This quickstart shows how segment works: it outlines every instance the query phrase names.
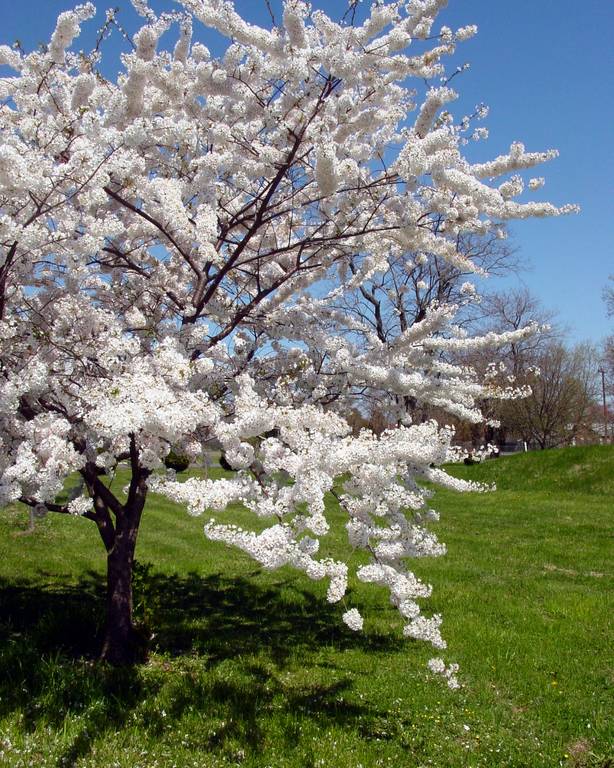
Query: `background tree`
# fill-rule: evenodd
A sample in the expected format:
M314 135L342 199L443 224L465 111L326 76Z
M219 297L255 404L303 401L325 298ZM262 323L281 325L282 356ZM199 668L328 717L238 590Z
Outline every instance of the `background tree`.
M609 386L609 390L610 396L614 396L614 334L607 337L604 343L604 360L608 372ZM610 276L610 283L612 284L607 286L604 291L604 296L608 317L614 317L614 276Z
M516 330L532 325L539 328L539 332L511 342L500 347L497 353L499 360L505 361L509 372L514 376L522 376L527 369L536 363L536 359L549 344L562 340L564 333L556 321L556 314L542 306L541 302L525 287L487 293L482 296L480 304L481 315L478 322L483 332L493 331L498 333Z
M602 347L599 363L599 373L602 378L600 383L601 387L601 412L597 420L604 423L604 431L607 422L609 438L612 439L614 426L611 417L611 404L614 397L614 333L605 338ZM614 317L614 276L610 276L610 283L612 284L605 287L603 296L606 306L608 317Z
M98 71L98 53L71 53L70 45L94 10L90 3L60 15L49 45L29 55L2 45L0 62L16 73L1 80L0 146L0 504L18 501L43 512L79 515L93 521L107 552L108 600L103 657L114 663L133 662L139 651L133 622L131 580L137 534L148 494L152 489L186 505L191 514L213 513L240 502L267 525L259 533L209 520L204 530L209 538L242 548L268 569L291 564L315 579L329 578L328 600L344 598L349 564L317 557L320 538L328 532L324 494L334 492L347 515L351 546L367 551L370 562L357 565L358 579L386 586L404 621L404 634L443 648L439 616L424 616L417 601L431 593L407 568L407 558L440 555L444 550L426 524L432 518L422 480L462 489L468 487L437 468L445 460L452 432L432 422L413 424L401 407L396 430L353 436L344 415L357 390L401 403L411 402L479 422L478 403L493 389L468 368L448 361L455 350L480 350L525 337L526 330L475 338L460 332L442 280L440 303L405 319L393 338L381 338L364 318L340 310L346 296L366 293L406 253L426 254L444 276L446 263L463 272L476 269L464 245L488 236L496 221L561 214L573 209L514 199L524 191L519 173L555 156L556 152L528 153L520 143L491 162L472 164L460 152L472 119L455 120L443 107L457 96L445 81L444 61L475 28L431 30L442 1L374 4L359 23L337 22L297 0L286 0L280 25L270 30L246 23L229 2L183 0L181 13L156 15L143 0L133 0L145 20L115 82ZM196 457L215 439L234 474L224 479L178 481L162 467L170 451ZM194 20L229 41L220 59L191 37ZM125 494L111 489L103 478L122 462L130 468ZM83 483L66 503L57 499L68 478L77 474ZM158 49L160 36L172 26L179 32L173 52ZM350 608L343 619L354 630L363 626L358 610ZM454 673L438 659L431 666L455 685ZM411 79L429 86L416 105Z
M489 442L504 443L510 439L522 440L546 448L571 443L580 432L591 432L595 406L597 359L596 350L586 345L570 348L566 345L564 332L556 322L555 314L545 308L526 288L486 294L481 299L482 318L478 321L483 332L494 331L499 333L525 327L530 324L539 329L535 334L521 339L515 339L501 346L494 357L480 360L470 359L471 364L479 370L484 370L496 360L499 370L498 380L502 386L509 376L515 386L532 391L527 397L489 401L483 405L483 412L500 424L496 429L488 427L478 439Z
M614 316L614 275L611 275L609 279L611 285L606 286L604 290L604 298L606 305L608 316Z
M583 428L589 426L593 418L597 392L596 383L597 356L594 349L584 346L568 349L561 344L551 342L535 356L536 369L528 372L524 379L531 388L531 395L505 406L502 415L504 422L528 443L535 443L542 449L571 444Z
M503 390L507 387L521 397L530 390L529 380L534 376L538 357L548 344L562 338L562 330L556 325L554 313L545 309L526 287L481 294L478 312L472 322L472 327L482 333L504 333L531 326L536 332L522 338L516 338L498 348L494 355L485 355L480 351L461 354L465 362L483 375L490 374ZM482 404L482 410L487 419L483 425L465 425L459 432L468 443L504 445L507 441L520 439L522 434L518 430L517 397L506 397L499 399L487 399Z

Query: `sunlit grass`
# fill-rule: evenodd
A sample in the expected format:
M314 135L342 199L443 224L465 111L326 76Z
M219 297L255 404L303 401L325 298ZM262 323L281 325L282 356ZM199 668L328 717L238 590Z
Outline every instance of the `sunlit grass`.
M433 649L401 638L400 621L381 590L353 582L345 606L328 606L324 587L289 570L264 573L249 558L203 538L203 518L192 518L169 502L155 497L147 506L137 552L136 613L145 630L153 634L151 661L132 670L112 670L93 661L103 608L104 551L91 522L49 515L27 536L27 512L7 509L0 517L0 766L172 767L197 766L344 766L546 768L561 766L613 766L612 549L614 450L578 448L502 459L480 466L454 468L465 476L499 484L497 493L463 495L437 492L433 505L443 513L438 531L450 550L446 558L416 563L416 572L435 586L427 609L443 613L448 660L460 662L462 689L455 694L430 677L424 666ZM334 528L327 551L347 556L342 520L331 499ZM339 621L342 611L356 605L365 617L365 633L354 634ZM247 522L247 513L234 509L228 519Z

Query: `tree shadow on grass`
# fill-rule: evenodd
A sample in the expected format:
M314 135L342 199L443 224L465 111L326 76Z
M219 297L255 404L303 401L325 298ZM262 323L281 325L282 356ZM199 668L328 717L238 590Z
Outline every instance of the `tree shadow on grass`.
M183 576L151 573L147 568L143 578L137 573L136 615L155 631L154 648L171 656L196 653L206 656L211 664L241 655L266 652L281 669L288 659L302 649L310 650L331 646L340 650L364 647L386 651L401 647L401 641L388 635L368 635L351 633L341 622L339 607L328 604L322 597L303 587L301 577L289 576L282 585L266 586L246 578L228 578L218 574L203 577L194 573Z
M402 641L391 637L352 634L341 625L338 607L330 606L292 577L281 586L262 585L255 580L217 576L154 574L149 566L138 566L135 577L135 616L147 631L153 631L151 664L118 670L97 662L104 607L104 581L98 574L89 573L73 586L59 587L29 582L0 582L0 717L21 712L24 731L32 732L42 724L58 731L79 717L78 731L58 759L58 765L70 765L90 752L95 741L132 723L153 738L192 713L200 713L217 727L203 728L194 750L224 750L226 745L240 743L252 753L259 753L265 740L263 715L273 707L287 719L285 737L290 748L295 739L293 732L297 717L348 725L377 714L366 705L350 705L342 698L353 686L349 676L331 665L317 676L287 686L281 673L305 661L305 666L323 650L368 649L371 654L387 654L399 649Z

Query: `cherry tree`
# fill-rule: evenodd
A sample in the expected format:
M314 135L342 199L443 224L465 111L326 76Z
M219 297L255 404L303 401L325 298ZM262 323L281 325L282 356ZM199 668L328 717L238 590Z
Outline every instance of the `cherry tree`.
M446 550L427 525L437 518L421 481L464 490L471 487L443 471L453 431L432 421L415 424L403 404L409 399L476 423L482 418L476 403L495 394L493 383L450 361L453 351L487 349L524 337L531 329L471 337L454 322L459 306L436 300L390 337L382 337L366 318L342 308L410 253L466 273L481 269L458 244L489 236L508 220L564 214L573 208L523 200L522 174L557 152L527 152L520 142L492 161L472 164L462 153L468 140L485 135L473 125L483 111L456 120L446 106L457 97L442 62L477 30L433 26L445 0L376 2L360 23L351 14L338 21L298 0L285 0L280 22L264 29L244 21L227 0L182 0L179 11L156 16L144 0L132 0L144 21L115 81L101 76L98 53L73 52L73 43L95 8L88 3L60 15L48 45L32 53L2 45L0 63L13 72L0 80L0 505L20 501L37 511L86 517L97 529L108 555L108 605L103 657L113 663L131 663L138 648L132 617L131 574L139 525L149 492L162 494L206 518L205 535L251 554L265 569L291 564L313 579L328 579L328 601L345 598L349 564L318 556L319 541L328 531L325 496L332 493L346 513L349 542L371 558L355 572L359 580L385 586L404 623L404 634L444 648L439 616L424 615L418 602L432 591L408 569L409 558L441 555ZM395 429L353 436L344 415L357 389L389 395ZM162 467L171 448L196 458L215 440L234 472L224 479L177 479ZM242 503L259 521L260 533L221 523L213 516L231 503ZM217 32L229 42L220 59L192 37L193 24ZM110 489L104 478L120 463L128 465L131 479L123 494ZM346 604L343 620L354 631L363 628L358 608ZM455 668L435 658L429 666L456 686ZM82 479L66 503L57 500L69 477ZM173 51L161 50L160 37L172 28L177 36ZM468 285L459 303L472 299Z

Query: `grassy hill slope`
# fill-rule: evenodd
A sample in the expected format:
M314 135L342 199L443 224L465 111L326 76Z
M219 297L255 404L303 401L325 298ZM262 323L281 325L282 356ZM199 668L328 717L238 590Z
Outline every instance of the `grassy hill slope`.
M455 468L455 474L486 483L495 482L500 490L534 491L539 492L552 491L614 497L614 446L579 446L517 454L497 460L489 460L480 465L475 465L469 468Z

